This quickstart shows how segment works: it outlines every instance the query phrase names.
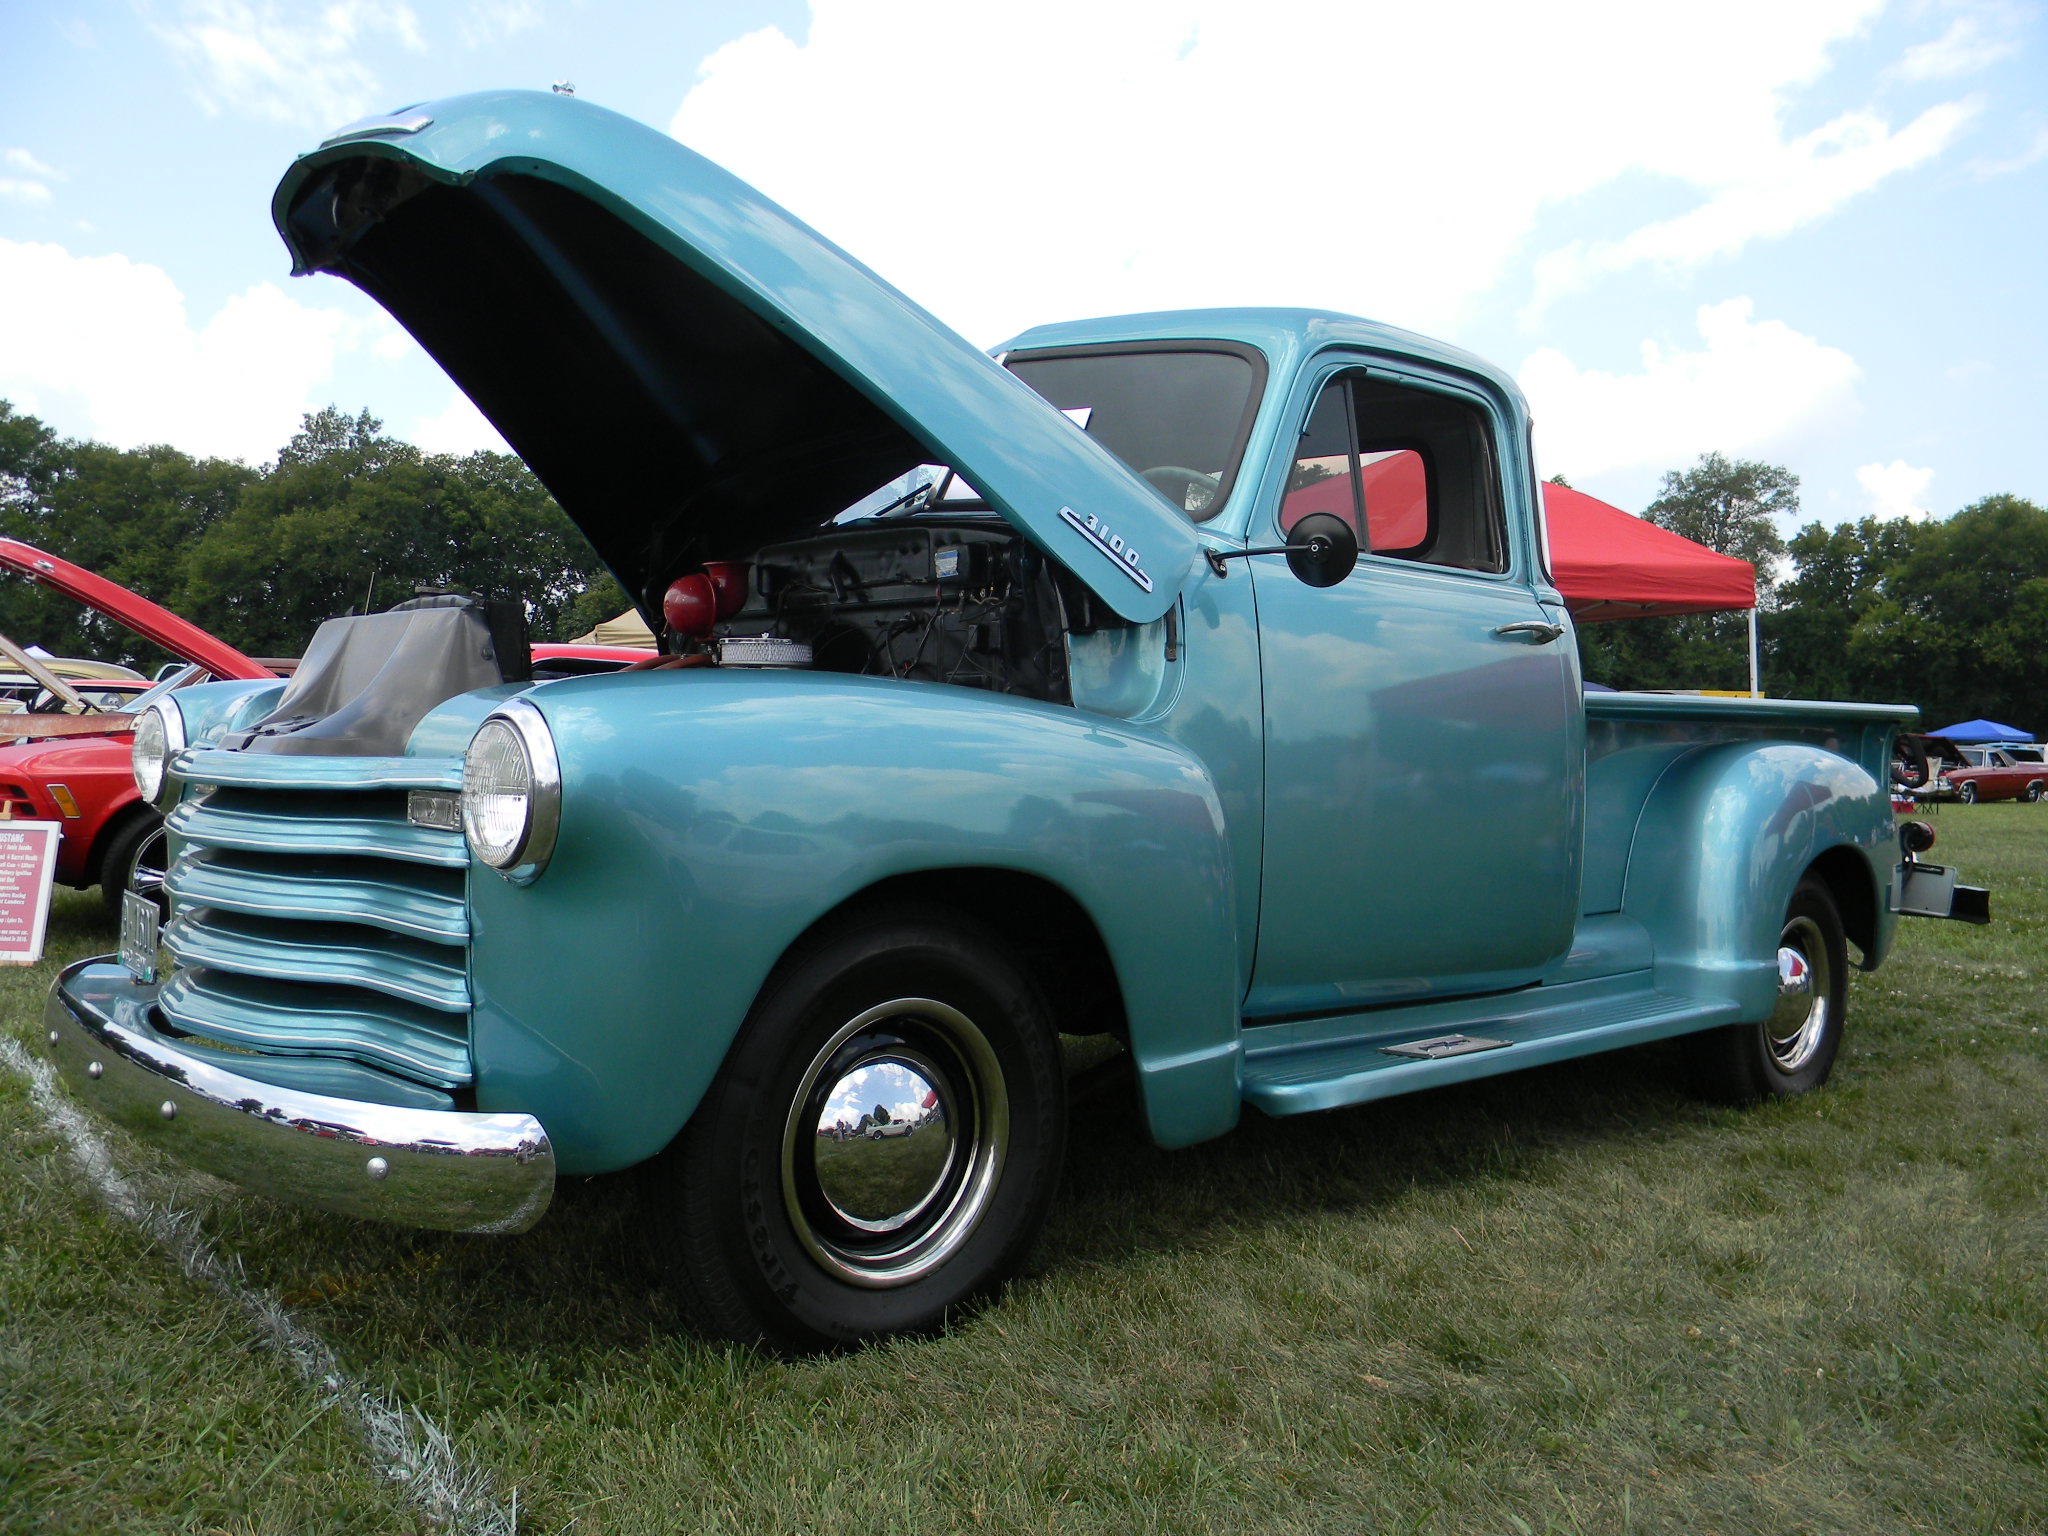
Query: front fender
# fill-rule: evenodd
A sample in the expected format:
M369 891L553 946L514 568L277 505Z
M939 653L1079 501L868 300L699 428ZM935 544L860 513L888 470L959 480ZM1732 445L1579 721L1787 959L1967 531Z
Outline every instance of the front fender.
M522 887L478 866L470 873L477 1107L517 1108L540 1117L569 1173L622 1167L658 1152L692 1113L775 961L823 914L882 879L925 871L991 866L1041 877L1071 894L1096 923L1117 972L1151 1126L1160 1142L1179 1145L1227 1130L1237 1117L1239 968L1222 812L1207 773L1182 747L1148 730L1069 709L967 690L827 674L730 670L622 675L557 682L527 695L547 718L562 765L560 838L544 872Z
M1833 848L1853 848L1865 873L1874 867L1893 836L1888 794L1863 767L1822 747L1794 744L1729 743L1690 752L1667 767L1645 802L1632 838L1621 906L1653 935L1657 987L1683 995L1731 999L1749 1020L1767 1017L1777 996L1776 948L1787 904L1802 875Z

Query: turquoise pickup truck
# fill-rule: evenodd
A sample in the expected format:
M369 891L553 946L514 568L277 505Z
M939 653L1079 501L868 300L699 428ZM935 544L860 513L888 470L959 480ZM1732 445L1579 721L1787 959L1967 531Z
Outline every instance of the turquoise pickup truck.
M1904 910L1982 917L1983 899L1899 840L1884 781L1905 707L1583 693L1568 615L1549 576L1525 403L1507 375L1451 347L1343 315L1263 310L1141 315L1034 329L988 357L757 193L661 134L573 99L511 92L443 101L345 129L289 169L273 209L298 271L338 273L388 307L504 431L666 637L658 665L533 684L515 606L435 597L324 625L291 681L189 688L137 723L136 772L173 836L167 972L139 907L122 956L67 970L47 1004L48 1046L79 1099L191 1163L281 1200L426 1227L517 1233L542 1217L558 1177L639 1168L646 1215L683 1304L708 1332L804 1350L933 1326L1018 1264L1055 1194L1069 1098L1061 1036L1115 1036L1152 1138L1176 1148L1229 1132L1248 1105L1270 1116L1326 1110L1680 1035L1704 1087L1738 1099L1800 1094L1824 1082L1842 1039L1847 964L1877 965Z

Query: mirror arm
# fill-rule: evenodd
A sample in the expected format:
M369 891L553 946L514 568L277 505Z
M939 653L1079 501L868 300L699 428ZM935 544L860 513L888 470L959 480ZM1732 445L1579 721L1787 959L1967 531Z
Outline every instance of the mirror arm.
M1228 576L1226 561L1260 555L1279 554L1285 555L1293 551L1291 546L1282 546L1250 547L1240 550L1219 551L1213 548L1204 547L1204 553L1211 571L1220 579ZM1306 547L1313 549L1318 541L1312 539Z

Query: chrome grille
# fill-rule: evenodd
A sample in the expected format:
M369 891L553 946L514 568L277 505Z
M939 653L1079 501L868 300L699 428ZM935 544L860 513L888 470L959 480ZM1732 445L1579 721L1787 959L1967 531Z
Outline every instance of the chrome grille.
M406 810L412 792L460 790L460 759L289 757L194 749L179 755L171 771L189 790L167 821L183 848L166 881L174 912L163 938L179 968L157 998L164 1021L178 1030L260 1054L346 1058L442 1088L463 1087L473 1079L468 1037L466 844L460 831L413 825Z

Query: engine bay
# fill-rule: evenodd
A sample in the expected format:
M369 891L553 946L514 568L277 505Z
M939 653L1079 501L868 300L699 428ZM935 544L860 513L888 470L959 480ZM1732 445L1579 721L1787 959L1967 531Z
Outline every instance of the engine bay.
M1121 623L1074 580L998 519L920 519L831 527L813 536L761 548L750 564L743 603L704 638L720 665L807 665L819 670L955 684L1057 702L1071 701L1065 635Z

